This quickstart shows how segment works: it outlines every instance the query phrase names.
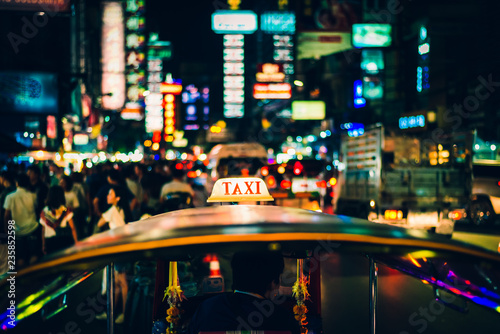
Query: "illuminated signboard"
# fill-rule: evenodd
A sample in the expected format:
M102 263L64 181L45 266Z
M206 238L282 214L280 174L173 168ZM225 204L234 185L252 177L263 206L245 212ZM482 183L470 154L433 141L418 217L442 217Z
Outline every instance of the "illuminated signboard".
M238 48L236 49L225 49L224 52L223 57L224 61L243 61L244 57L244 51L242 48Z
M420 128L424 128L426 126L425 117L424 115L415 115L413 116L408 116L400 117L399 120L399 128L402 129Z
M416 87L417 92L420 93L424 92L429 89L430 85L429 80L429 67L430 45L430 40L427 29L423 24L420 28L418 42L417 74Z
M224 116L227 118L240 118L244 116L244 109L243 105L239 104L225 104L224 107Z
M291 85L288 83L282 83L272 84L274 83L268 84L262 83L260 84L254 84L253 91L253 97L256 99L287 99L291 98L292 94L291 89Z
M126 85L126 100L124 109L120 114L123 119L132 120L142 120L144 116L144 93L146 89L146 71L148 67L146 60L146 46L145 23L145 0L129 0L125 2L125 63Z
M73 137L73 141L74 145L78 145L80 146L87 145L89 142L89 135L85 133L75 133Z
M223 94L224 98L224 117L229 118L241 118L244 114L244 71L244 36L240 34L234 35L224 35L223 39L224 51L223 49L224 59L223 69L224 77L224 90Z
M160 91L160 87L162 80L162 76L163 64L162 59L155 58L148 54L148 71L147 82L149 94L147 94L144 101L145 103L145 129L147 133L152 133L155 131L161 131L163 128L163 97Z
M227 89L229 90L224 90L224 102L227 103L231 103L242 104L244 101L244 90L242 89Z
M257 82L283 82L285 78L285 74L283 68L283 64L278 64L266 63L264 64L259 64L257 69L256 78Z
M222 34L238 33L239 34L251 34L257 30L257 16L254 12L245 10L219 10L212 14L212 29L215 33Z
M165 141L170 142L174 141L175 121L175 95L171 94L165 94L164 99L164 137Z
M297 101L292 101L292 119L297 120L321 120L325 118L325 101Z
M39 12L66 12L70 10L71 6L71 0L60 0L54 1L40 0L20 1L4 0L0 2L0 10L28 11Z
M364 129L364 125L360 123L354 123L348 122L350 123L344 123L340 125L341 130L347 131L348 136L351 137L357 137L363 135L365 131Z
M363 89L363 97L367 99L381 99L383 96L384 89L383 88L383 84L381 78L376 76L365 76L367 77L363 77L363 81L362 85Z
M283 67L283 71L285 76L283 81L289 83L293 81L292 76L294 73L294 50L293 35L273 35L273 44L274 46L273 59L276 63L280 63Z
M284 33L291 34L295 33L295 27L296 19L294 13L286 12L269 12L261 14L261 30L266 33Z
M362 49L361 65L361 69L369 74L377 74L381 70L385 69L383 54L382 50L378 49Z
M386 47L391 45L392 41L391 33L392 29L390 24L362 23L357 24L352 24L352 42L353 46L357 48L368 47Z
M354 107L357 108L364 107L366 104L366 99L362 97L362 82L361 80L358 80L354 81Z
M224 88L233 89L243 89L244 85L244 77L242 76L224 76Z
M102 102L103 109L119 109L123 107L125 102L125 88L126 84L125 79L125 55L124 16L122 2L103 2L102 27L101 47L102 53L102 82L101 86Z
M47 133L47 138L52 139L58 138L57 137L57 131L56 120L55 116L51 115L50 115L48 116L47 117L47 128L46 135Z
M0 71L0 104L3 112L47 113L58 114L58 80L57 75L52 73L34 72Z
M176 83L170 83L162 82L160 86L160 92L166 94L180 95L182 91L182 84Z

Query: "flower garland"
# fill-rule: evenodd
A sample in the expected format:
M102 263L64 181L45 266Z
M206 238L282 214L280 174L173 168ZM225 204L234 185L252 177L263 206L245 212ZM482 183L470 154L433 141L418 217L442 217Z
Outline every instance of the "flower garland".
M307 289L309 283L307 278L303 275L303 259L297 259L297 279L292 289L292 295L296 298L297 304L293 307L293 311L295 315L295 318L299 323L301 327L301 333L307 333L308 331L306 327L307 323L307 318L306 314L308 310L304 302L309 299L310 295Z
M178 334L178 323L179 325L181 311L180 307L180 303L184 298L183 292L178 284L177 262L171 260L169 268L169 286L165 290L163 301L166 297L169 307L166 312L167 314L166 321L170 324L166 331L166 334Z

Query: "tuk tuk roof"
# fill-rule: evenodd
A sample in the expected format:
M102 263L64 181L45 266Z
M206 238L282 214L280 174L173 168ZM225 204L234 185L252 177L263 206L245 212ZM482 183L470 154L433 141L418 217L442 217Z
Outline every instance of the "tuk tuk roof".
M500 262L500 255L476 246L434 235L422 230L414 230L370 222L365 220L338 215L333 215L300 209L263 205L221 205L209 207L180 210L158 215L147 219L128 224L120 228L97 234L84 240L77 245L48 257L44 261L20 271L18 275L50 269L61 266L72 265L91 260L98 260L142 252L152 253L157 251L180 247L188 250L200 246L211 246L248 243L287 243L327 241L336 245L335 251L343 251L349 245L357 247L370 247L370 251L386 253L399 249L427 249L481 257Z

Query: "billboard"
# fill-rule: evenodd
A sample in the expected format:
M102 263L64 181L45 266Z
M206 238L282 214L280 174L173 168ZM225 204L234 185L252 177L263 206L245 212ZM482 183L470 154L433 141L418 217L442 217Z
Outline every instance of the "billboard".
M39 113L54 114L58 114L58 82L57 75L52 73L32 72L0 71L0 110L4 112Z
M102 105L104 109L121 109L124 105L126 98L125 59L125 55L124 14L121 2L104 2L102 12L101 48L102 56L101 67L102 65L102 81L101 85L102 101Z
M266 12L261 15L261 30L266 33L274 34L278 34L282 33L287 34L295 34L295 14L291 12Z
M352 29L352 40L353 46L357 48L370 47L386 47L390 46L392 42L392 38L391 34L392 28L390 24L360 23L362 24L353 24Z
M324 101L297 101L292 101L292 119L297 120L321 120L325 118L325 109L326 109Z
M70 10L70 6L71 4L70 0L59 0L55 1L45 0L16 1L8 0L0 1L0 10L28 11L39 12L66 12Z
M351 33L339 33L333 32L320 31L316 32L302 32L297 35L297 59L305 59L312 58L316 59L320 57L352 49L351 37Z
M254 12L247 10L219 10L212 14L212 29L215 33L220 34L251 34L257 30L257 16Z
M256 99L290 99L292 96L292 91L290 83L256 83L253 87L253 97Z
M316 58L344 51L352 48L351 35L352 25L361 21L361 1L347 0L342 2L322 0L300 0L297 13L297 28L298 32L297 37L297 59Z

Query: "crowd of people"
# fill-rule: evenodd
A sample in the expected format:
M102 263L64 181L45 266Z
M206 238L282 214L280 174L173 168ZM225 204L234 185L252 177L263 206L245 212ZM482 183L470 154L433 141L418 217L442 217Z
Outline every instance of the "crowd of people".
M11 164L4 166L0 175L0 219L3 232L7 232L9 221L14 223L16 234L16 256L17 268L33 263L45 255L68 247L93 234L137 220L146 215L153 215L175 209L175 206L167 205L172 193L184 193L189 207L206 205L207 194L204 186L187 180L184 171L176 168L176 163L172 161L161 161L154 164L136 163L119 164L108 162L95 165L91 168L84 167L81 171L76 171L70 166L63 168L52 163L36 164L26 166L19 164ZM0 268L0 274L5 272L5 268ZM0 243L6 243L3 237Z

